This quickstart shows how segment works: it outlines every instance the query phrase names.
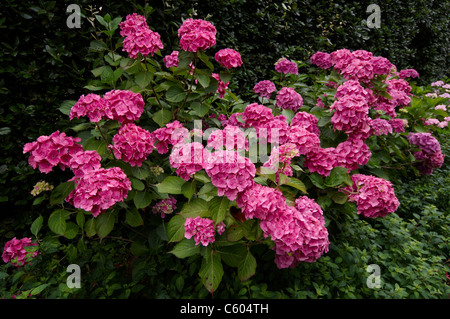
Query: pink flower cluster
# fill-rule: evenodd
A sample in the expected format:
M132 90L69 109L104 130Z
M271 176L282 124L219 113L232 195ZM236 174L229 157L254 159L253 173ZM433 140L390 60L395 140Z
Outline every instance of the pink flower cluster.
M177 208L176 205L177 201L173 196L169 195L169 198L158 201L152 208L153 215L154 214L160 214L161 218L165 218L166 213L167 214L172 214L175 209Z
M349 193L348 200L356 203L358 214L362 214L363 216L371 218L384 217L393 212L397 209L400 203L399 202L395 195L391 182L374 176L359 174L352 175L353 186L344 188L343 191Z
M212 73L212 75L211 76L218 81L218 87L216 91L216 93L218 93L220 98L223 98L225 95L226 91L228 88L229 82L226 82L226 83L221 80L219 74L217 73Z
M153 56L157 51L164 48L164 47L161 41L159 33L152 31L148 26L144 17L134 13L126 17L126 20L120 23L121 32L120 33L123 38L124 36L123 45L123 51L128 52L130 58L137 59L140 53L144 57L149 55Z
M218 150L249 150L249 143L243 131L237 127L232 125L228 125L222 130L217 130L213 131L209 137L207 142L207 146L213 149Z
M214 57L217 62L224 67L228 69L235 68L241 66L243 62L242 63L241 55L236 51L232 49L226 48L228 49L223 49L218 51L215 55Z
M112 140L114 145L109 146L113 151L116 158L121 159L132 166L142 166L143 161L151 154L154 148L155 138L150 132L140 127L133 123L127 123L122 125Z
M174 67L178 67L179 60L178 55L179 57L179 51L173 51L170 55L166 55L163 59L164 65L165 63L166 68Z
M55 132L48 136L41 136L35 141L24 145L23 154L27 153L31 153L28 162L34 169L38 168L43 173L49 173L57 164L63 171L66 167L70 167L70 161L75 154L83 150L82 146L76 143L80 142L81 138L67 136L64 132L55 131Z
M334 124L334 129L342 131L349 135L363 131L368 125L369 117L368 115L369 111L369 107L366 98L361 95L354 94L350 95L345 95L335 101L330 107L334 112L330 122Z
M323 69L327 69L331 67L332 67L331 57L329 53L326 53L318 51L315 54L311 56L310 60L311 64L317 65L319 67Z
M185 128L183 126L179 121L175 120L175 121L169 123L164 127L160 128L156 130L151 133L157 141L155 146L159 154L164 154L168 152L168 145L175 145L181 142L189 136L189 131Z
M403 79L410 78L417 78L419 77L419 73L414 69L404 69L406 70L401 70L399 73L399 77Z
M318 136L320 136L320 131L318 127L318 121L317 117L312 114L305 112L297 112L294 116L291 121L291 126L297 126L301 127L305 129L309 132L316 134Z
M200 19L194 19L190 18L185 20L178 30L178 36L180 39L180 46L182 50L192 52L196 52L199 50L205 50L210 48L216 44L216 29L210 22Z
M344 142L340 143L335 150L336 157L336 161L335 165L338 166L344 167L349 169L349 171L357 169L359 165L363 166L363 165L367 164L371 156L371 152L368 146L361 139L353 138L349 138Z
M174 146L171 153L169 158L171 167L176 169L177 175L187 181L198 171L204 168L209 156L209 152L205 149L201 143L197 142L191 143L180 143Z
M287 87L282 87L278 92L276 98L276 106L280 107L282 109L290 109L294 111L295 112L300 108L301 108L303 104L303 100L301 95L295 91L295 89Z
M393 130L392 125L387 120L379 118L375 118L377 119L372 119L369 124L370 124L372 130L372 134L377 136L381 135L385 135L392 134Z
M141 95L128 90L113 90L106 93L103 98L106 103L105 111L105 115L108 119L115 120L121 123L126 123L133 122L138 120L142 114L144 110L145 103Z
M272 173L275 172L276 174L276 180L278 180L279 173L289 176L293 175L292 167L290 166L292 158L299 155L299 152L295 144L291 143L285 143L273 149L270 155L269 160L264 163L263 166L269 169Z
M280 58L275 64L275 71L279 73L288 74L298 74L298 67L296 63L285 58Z
M95 218L100 214L105 212L108 208L112 207L115 203L123 201L127 196L129 190L131 190L131 182L123 171L118 167L107 168L101 168L89 171L80 177L71 179L76 183L75 189L70 193L66 199L72 206L91 212Z
M83 94L72 108L70 112L69 116L71 120L75 117L79 118L82 117L87 116L91 122L99 122L104 116L104 111L106 104L102 97L96 94L90 93L85 96Z
M218 196L222 196L224 195L231 201L235 200L238 194L243 192L247 189L252 186L254 182L253 179L256 173L255 165L246 157L241 156L235 151L216 151L209 156L209 159L204 168L207 174L211 179L212 184L218 189Z
M76 177L80 177L86 173L93 170L99 169L101 166L101 156L97 152L92 150L88 151L81 150L73 155L71 159L69 164L70 168Z
M417 169L423 174L430 175L435 168L439 168L444 164L445 155L441 152L441 148L439 142L429 133L411 133L407 136L409 143L418 147L421 150L413 153L414 156L418 163Z
M26 247L37 246L37 243L32 243L30 238L26 238L18 239L15 237L6 243L2 254L2 258L5 263L11 262L12 265L18 268L30 263L31 259L37 256L40 253L37 251L31 252L27 252Z
M270 237L275 244L274 249L276 254L275 261L279 269L291 267L295 267L301 261L312 262L316 260L324 253L328 251L329 240L328 239L328 233L325 227L321 209L313 200L302 197L295 201L296 207L288 206L282 193L278 190L265 186L260 185L255 183L252 187L238 197L237 204L241 208L246 218L257 218L261 220L260 225L266 237Z
M194 218L187 218L185 222L185 238L189 239L194 237L195 245L202 244L204 247L215 241L215 230L221 235L225 229L224 223L222 222L215 226L214 221L208 218L202 218L198 216Z
M258 94L262 97L265 98L270 99L271 93L275 91L276 89L276 87L274 83L269 80L264 80L259 82L254 86L253 91L253 92Z

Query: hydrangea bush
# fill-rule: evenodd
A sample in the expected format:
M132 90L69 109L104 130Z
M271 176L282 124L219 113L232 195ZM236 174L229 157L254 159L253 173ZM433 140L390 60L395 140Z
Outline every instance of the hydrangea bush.
M224 265L236 268L238 278L244 282L256 274L258 262L274 262L279 270L317 261L329 251L331 226L336 212L359 215L363 218L383 218L396 211L400 205L389 177L390 172L429 174L444 163L444 155L418 110L421 100L413 94L409 80L419 75L414 69L398 70L389 60L366 51L341 49L330 53L316 52L309 61L318 73L310 84L298 69L305 64L282 57L271 66L273 79L259 79L249 91L254 92L254 100L246 102L232 93L232 72L245 63L245 57L232 48L220 48L213 23L200 19L186 19L178 29L179 47L166 49L158 33L151 30L143 16L133 13L114 27L107 23L110 37L119 28L122 40L104 56L105 64L91 71L96 78L86 86L88 92L72 103L65 103L61 111L75 123L67 132L55 132L24 145L23 150L31 166L45 174L58 174L58 170L70 170L74 176L52 189L49 201L56 210L34 221L31 232L38 238L45 220L52 233L68 240L90 240L112 238L115 230L124 225L145 236L165 243L164 249L180 259L201 256L202 262L198 274L203 285L211 294L218 289L224 275ZM38 254L24 253L24 246L39 245L25 238L8 244L2 258L18 267ZM264 247L272 255L270 260L259 261L254 255L254 247ZM447 121L446 108L439 104L433 109ZM438 103L449 99L441 94ZM37 241L45 246L46 237Z

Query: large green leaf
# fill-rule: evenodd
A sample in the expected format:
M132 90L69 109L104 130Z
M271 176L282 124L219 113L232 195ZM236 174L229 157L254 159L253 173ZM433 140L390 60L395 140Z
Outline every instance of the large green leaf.
M59 235L64 235L67 225L66 219L70 214L71 213L62 209L58 209L51 214L48 221L48 225L51 231Z
M155 185L158 191L158 192L162 193L173 194L182 194L182 188L183 184L187 181L179 177L175 176L168 176L160 183Z
M74 182L70 181L71 182L66 182L62 183L53 189L53 190L50 196L50 203L51 205L62 204L67 196L75 189L75 185Z
M143 225L144 223L142 217L137 209L129 209L126 211L126 215L125 222L129 225L133 227L137 227Z
M230 200L225 196L221 197L215 197L209 202L209 206L210 210L212 213L212 218L215 222L217 224L221 222L225 219L226 212L227 212L229 208Z
M138 191L133 198L133 201L137 209L145 208L145 207L149 206L153 198L152 194L148 192L144 191Z
M184 205L180 213L184 218L188 218L189 217L193 218L199 216L203 218L206 217L210 217L211 213L209 205L205 200L198 198L194 198L189 202L185 204Z
M100 238L104 238L105 237L113 230L115 221L115 215L111 212L107 212L99 215L95 220L95 228L96 232Z
M182 101L186 98L187 94L182 87L175 85L169 88L166 93L166 100L169 102L177 103Z
M163 109L161 109L153 114L152 119L161 127L163 127L172 120L173 115L171 111Z
M298 179L293 177L289 177L287 182L284 184L295 188L303 192L303 193L307 193L306 187L304 183Z
M249 278L255 274L257 265L256 260L249 250L248 248L247 252L244 257L241 261L238 266L238 276L242 282L243 281L250 279Z
M233 244L235 245L222 247L220 250L220 254L223 261L228 265L232 267L238 267L247 254L247 249L244 245L240 244Z
M174 248L169 252L180 258L184 258L192 256L199 253L200 251L200 246L195 244L194 238L188 239L185 238L176 244Z
M35 219L30 228L31 231L33 235L37 237L37 235L42 227L43 223L43 218L41 215Z
M346 184L350 183L351 185L351 179L348 174L348 169L344 167L334 167L330 173L330 175L325 178L325 185L329 187L335 187L345 182Z
M172 217L167 225L167 233L168 241L171 242L177 242L183 239L184 238L185 230L185 218L180 215L176 215Z
M220 253L211 249L208 249L203 259L200 271L199 270L199 275L205 288L211 293L216 291L222 279L224 273L223 268L221 261Z

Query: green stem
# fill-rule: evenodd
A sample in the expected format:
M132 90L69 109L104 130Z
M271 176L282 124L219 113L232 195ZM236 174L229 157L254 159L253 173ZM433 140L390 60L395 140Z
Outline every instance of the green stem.
M108 144L109 144L100 127L98 123L99 122L94 123L96 124L96 126L100 133L102 137L105 142L107 147L106 147L110 154L113 155L112 151L108 148Z

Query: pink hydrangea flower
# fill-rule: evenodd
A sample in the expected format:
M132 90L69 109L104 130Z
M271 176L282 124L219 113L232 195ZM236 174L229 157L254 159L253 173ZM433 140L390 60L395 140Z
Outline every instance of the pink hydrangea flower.
M210 22L200 19L194 19L190 18L185 20L178 30L178 36L180 39L180 46L182 50L192 52L196 52L199 50L205 50L210 48L216 44L216 34L217 30Z
M312 64L316 65L322 69L327 69L331 67L332 67L331 58L330 54L318 51L319 52L317 52L311 56L310 60L311 64Z
M335 166L339 166L344 167L349 169L349 171L357 169L359 165L363 166L370 160L371 154L369 147L365 144L363 140L359 139L349 138L344 142L340 143L335 149L336 161Z
M228 88L229 82L226 82L226 83L221 80L219 74L213 72L211 76L218 81L218 87L216 91L217 95L218 93L220 98L224 98L226 91Z
M286 209L280 218L270 221L262 221L260 225L266 236L270 236L271 240L275 243L274 249L276 254L275 261L279 269L297 266L301 262L313 262L320 258L324 253L328 252L329 243L328 236L328 232L322 221L313 216L313 214L299 212L296 208L286 205Z
M164 154L168 152L168 145L175 145L183 142L185 138L188 138L189 132L185 127L184 129L183 124L176 120L169 123L164 127L158 129L152 132L152 134L156 140L156 144L155 146L159 154Z
M24 145L23 154L31 152L28 162L34 169L38 168L43 173L49 173L57 164L63 171L66 167L70 167L70 161L76 153L83 150L82 146L76 143L80 142L81 138L68 136L63 132L56 131L48 136L41 136L35 141Z
M336 154L335 148L317 148L312 151L308 153L306 159L305 157L304 166L312 173L317 173L323 176L329 176L331 171L336 166Z
M236 200L237 206L241 208L246 219L250 219L257 218L263 221L268 220L273 220L279 217L286 208L286 199L280 190L255 183L244 192L240 193Z
M139 58L139 54L145 57L149 55L153 56L157 51L164 48L159 33L153 31L148 28L141 28L136 30L133 34L128 36L124 38L123 43L123 51L127 52L130 58L135 59Z
M364 89L361 85L359 81L355 80L347 80L342 84L338 87L335 95L335 99L339 100L342 99L347 96L352 95L356 95L360 96L364 98L368 101L369 97L369 92Z
M445 83L442 81L441 80L431 83L431 87L432 85L433 87L436 86L440 87L444 85Z
M353 79L357 80L361 82L367 83L374 78L375 75L372 64L370 60L363 60L355 58L341 72L344 78L349 79Z
M217 52L214 57L217 62L222 66L228 69L239 67L241 66L243 62L242 63L241 55L236 51L232 49L226 48L227 49L222 49Z
M319 137L315 134L308 131L304 128L299 126L291 126L289 134L289 142L295 145L300 155L307 155L320 147L320 141Z
M201 143L197 142L193 142L191 143L187 143L185 144L181 143L174 146L171 153L169 158L171 167L176 169L177 175L187 181L198 171L204 168L205 164L208 160L209 152L205 149Z
M90 93L86 95L87 96L82 95L72 108L70 112L69 117L71 120L75 117L79 118L82 117L87 116L91 122L99 122L103 118L104 114L105 102L102 97L96 94Z
M334 125L334 129L344 131L348 134L349 133L357 131L361 129L363 125L367 124L369 118L368 116L369 108L366 100L362 95L352 95L344 96L333 103L329 108L334 111L331 121Z
M288 74L298 74L298 67L296 63L285 58L280 58L275 64L275 71L279 73Z
M144 28L148 28L148 26L145 17L136 13L132 13L134 14L127 15L125 21L122 21L119 25L121 30L119 34L123 37L132 36L136 31Z
M396 118L389 120L389 123L392 127L394 132L398 133L405 132L405 120L407 123L407 120L399 119L400 118Z
M385 135L392 134L393 130L392 126L391 125L387 120L379 118L375 118L377 119L373 119L370 121L370 125L372 129L372 134L379 136L380 135Z
M295 144L291 143L281 144L279 147L274 147L268 160L263 165L263 167L268 169L272 173L276 173L276 180L278 180L278 176L280 173L289 176L293 175L292 167L290 166L292 158L299 155L299 151L297 149Z
M401 70L399 73L399 77L403 79L410 78L417 78L419 77L419 73L414 69L404 69L406 70Z
M70 168L76 177L79 177L83 175L87 172L101 168L101 156L97 152L93 150L87 151L82 150L74 154L69 163Z
M416 146L422 151L427 154L432 154L437 152L441 152L441 148L439 143L437 139L430 134L432 133L410 133L407 137L410 144L412 144Z
M301 196L295 200L295 208L300 212L303 214L310 214L313 216L325 225L325 219L323 215L323 212L319 204L318 204L312 199L306 196Z
M218 189L218 196L222 196L224 195L231 201L235 200L238 194L243 192L254 184L253 178L257 172L255 166L247 157L243 157L234 151L216 151L209 156L209 159L204 168L207 174L211 179L212 184Z
M164 65L165 63L166 68L174 67L178 67L179 59L179 51L173 51L170 55L166 55L163 59Z
M266 136L268 142L274 144L279 145L284 144L289 142L290 128L287 122L287 118L282 115L279 115L274 117L272 121L268 122L263 125L260 125L257 129L258 137L260 138L260 142L266 141Z
M247 105L242 115L242 119L247 127L252 127L257 128L262 126L266 126L266 124L274 119L274 116L271 109L257 103L252 103Z
M222 234L225 230L226 226L224 222L221 222L217 224L216 227L216 231L219 235L223 235Z
M115 120L121 123L128 123L133 122L138 120L142 114L144 110L145 103L141 95L128 90L113 90L106 93L103 98L106 102L105 113L106 117L112 120Z
M91 212L94 217L96 217L100 214L105 212L109 208L113 206L117 202L123 201L127 196L130 189L131 191L131 183L126 174L118 167L107 168L101 168L87 172L78 178L76 177L72 179L76 185L75 189L71 192L65 200L75 207Z
M39 253L38 251L28 252L24 248L32 246L37 246L37 243L32 243L31 238L26 238L18 239L15 237L6 243L2 254L2 258L5 263L11 262L12 265L19 268L25 265L30 263L31 259L37 256Z
M442 104L435 106L435 110L441 110L445 111L447 110L447 106L443 104Z
M388 84L388 85L386 89L387 93L393 97L394 103L398 106L404 106L409 105L410 101L410 95L411 87L407 81L403 79L391 79L384 82Z
M432 174L434 168L440 168L443 164L444 163L445 155L439 151L434 153L429 154L422 151L418 151L420 152L414 152L414 156L417 162L417 168L421 174L429 175Z
M217 130L213 131L209 137L207 142L207 146L216 150L249 150L249 143L243 131L237 127L232 125L228 125L222 130Z
M348 200L356 203L358 215L359 213L366 217L371 218L384 217L396 211L400 203L396 197L391 182L374 176L359 174L352 175L353 186L345 188L344 190L349 192Z
M203 246L207 246L211 243L215 241L215 232L214 221L210 219L198 217L192 218L190 217L186 219L185 224L185 238L189 239L194 237L195 245L202 244Z
M113 144L109 146L113 151L116 158L128 163L132 166L142 166L142 164L152 152L154 148L155 138L150 132L133 123L127 123L122 125L112 140Z
M352 56L357 59L365 61L371 61L372 57L373 59L373 55L371 52L364 50L356 50L352 52Z
M167 214L172 214L177 207L176 206L177 201L173 196L169 195L169 198L158 201L152 208L153 215L154 214L160 214L161 218L165 218L166 213Z
M308 131L317 135L318 136L320 136L320 131L318 127L318 121L317 117L312 114L305 112L297 112L291 121L290 125L293 126L298 126L302 127Z
M295 91L295 89L287 87L284 87L278 91L276 98L276 106L280 107L282 109L290 109L294 111L295 112L300 108L301 108L303 104L303 100L301 95Z
M437 119L435 118L431 118L429 119L424 121L424 124L428 126L431 125L436 125L440 123L441 122Z
M354 58L351 51L347 49L340 49L330 53L330 60L334 67L337 71L341 71L345 69L352 61Z
M378 57L373 57L371 60L373 71L375 74L380 75L384 74L386 75L390 74L391 70L393 67L392 63L386 58L384 57L376 56Z
M271 93L275 91L276 89L276 87L274 83L269 80L264 80L259 82L254 86L253 91L253 92L258 94L262 97L265 98L270 99Z

